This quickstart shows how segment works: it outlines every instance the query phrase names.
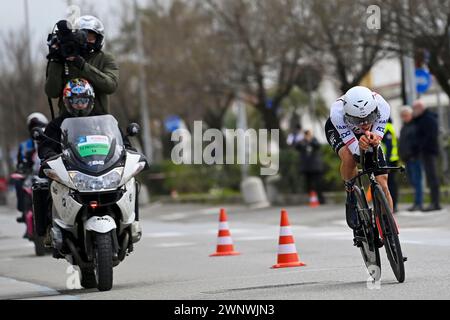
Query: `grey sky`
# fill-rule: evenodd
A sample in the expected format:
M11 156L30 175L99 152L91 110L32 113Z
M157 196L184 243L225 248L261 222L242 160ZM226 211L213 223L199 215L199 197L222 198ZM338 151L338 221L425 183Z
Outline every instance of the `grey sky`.
M46 42L47 36L57 21L67 17L68 5L68 1L64 0L27 0L29 6L30 27L33 51L33 56L40 55L46 51ZM80 6L81 14L92 14L91 9L95 15L99 17L105 25L106 33L106 38L111 37L117 34L121 15L120 10L122 7L122 2L128 3L132 6L133 0L71 0L71 4ZM9 33L7 32L20 30L25 25L25 16L24 3L26 0L2 0L0 12L0 37ZM138 1L143 4L146 1Z

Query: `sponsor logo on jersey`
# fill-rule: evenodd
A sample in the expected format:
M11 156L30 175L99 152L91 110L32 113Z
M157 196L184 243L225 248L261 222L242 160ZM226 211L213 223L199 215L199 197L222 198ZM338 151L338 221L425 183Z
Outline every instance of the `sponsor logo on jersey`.
M351 135L351 133L352 132L348 131L342 134L341 135L341 139L344 139Z

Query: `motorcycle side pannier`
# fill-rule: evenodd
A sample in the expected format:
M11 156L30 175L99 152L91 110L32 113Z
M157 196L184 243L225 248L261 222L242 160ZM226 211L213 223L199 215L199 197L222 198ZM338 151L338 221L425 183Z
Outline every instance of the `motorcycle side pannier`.
M50 222L50 211L49 206L50 200L49 185L49 181L44 179L40 179L37 181L33 181L32 191L33 190L32 196L33 200L33 212L35 224L36 232L38 236L46 236L46 228Z

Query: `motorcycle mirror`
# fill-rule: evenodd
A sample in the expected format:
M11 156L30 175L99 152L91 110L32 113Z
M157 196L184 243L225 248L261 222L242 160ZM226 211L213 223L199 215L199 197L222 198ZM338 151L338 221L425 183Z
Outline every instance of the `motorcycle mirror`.
M39 127L36 127L31 130L31 136L33 140L38 141L42 140L42 139L44 136L44 131L43 129Z
M131 137L133 137L139 134L140 132L140 126L136 123L132 123L128 125L127 130L127 135Z
M55 143L60 145L63 148L65 148L64 144L54 139L49 137L44 133L44 129L39 127L36 127L31 130L31 135L32 139L39 142L40 141L47 139Z

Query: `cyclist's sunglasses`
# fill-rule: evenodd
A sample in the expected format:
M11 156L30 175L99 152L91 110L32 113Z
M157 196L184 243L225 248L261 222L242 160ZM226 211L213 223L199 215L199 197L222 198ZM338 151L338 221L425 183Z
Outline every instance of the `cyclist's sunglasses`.
M347 114L345 116L346 120L351 124L357 126L361 126L369 124L373 124L379 117L379 115L378 108L371 113L371 114L364 118L355 117Z

